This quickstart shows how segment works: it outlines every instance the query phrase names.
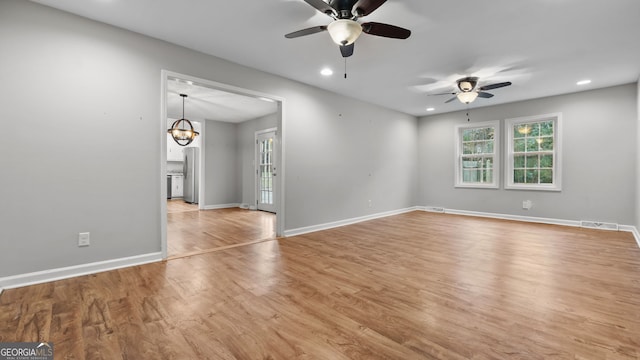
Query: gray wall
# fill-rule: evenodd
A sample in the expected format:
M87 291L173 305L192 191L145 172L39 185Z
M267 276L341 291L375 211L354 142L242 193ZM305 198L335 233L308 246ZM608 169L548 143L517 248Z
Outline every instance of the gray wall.
M470 110L471 122L477 122L559 112L563 113L563 153L562 192L504 190L504 155L501 178L501 190L479 189L454 189L454 125L467 122L465 112L458 112L424 117L419 120L418 131L420 176L419 201L421 205L442 207L454 209L570 220L588 220L612 222L628 225L637 224L635 206L637 179L636 175L637 129L637 89L635 84L621 86ZM522 209L522 200L533 200L533 208L527 211ZM501 143L504 150L504 130Z
M149 253L160 251L161 166L160 106L161 68L285 98L286 191L284 228L291 229L412 206L416 197L417 118L354 100L161 41L21 0L2 0L0 4L0 80L1 114L5 124L11 124L11 136L3 136L0 146L3 175L0 186L0 277ZM76 247L78 232L91 231L92 246L85 248ZM367 206L367 199L372 199L372 207Z
M327 94L319 94L320 98L296 97L295 101L304 107L306 116L292 116L287 128L287 169L297 169L293 172L287 171L287 224L289 229L328 222L414 206L416 197L417 163L417 118L359 102L355 108L353 102L343 97L331 97ZM371 208L367 203L371 199ZM315 114L313 118L307 114Z
M241 179L241 204L255 205L255 192L256 188L255 177L255 132L258 131L277 127L277 114L272 114L252 120L243 122L238 125L238 139L239 169L238 179Z
M218 121L207 120L205 128L205 143L204 147L205 151L205 206L216 205L222 205L239 203L241 198L241 186L237 171L240 167L240 157L237 150L238 146L238 135L237 124Z
M277 127L278 119L278 114L273 114L244 122L238 124L219 121L208 120L206 124L205 157L206 165L205 206L210 206L234 204L253 204L255 200L255 169L254 165L255 139L255 131Z
M640 76L636 85L637 101L637 107L636 114L637 112L636 133L636 140L637 144L636 151L636 205L635 211L636 217L634 225L638 228L640 228Z

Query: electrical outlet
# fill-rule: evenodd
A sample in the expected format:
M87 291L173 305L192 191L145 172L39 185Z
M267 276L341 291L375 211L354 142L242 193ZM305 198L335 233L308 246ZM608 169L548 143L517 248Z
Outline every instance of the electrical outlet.
M90 245L90 234L89 232L85 232L83 233L79 233L78 240L78 246L81 247L85 247Z
M368 207L371 208L372 206L372 200L368 200Z
M523 200L522 207L523 209L527 210L531 209L532 205L532 204L531 200L525 200L524 202Z

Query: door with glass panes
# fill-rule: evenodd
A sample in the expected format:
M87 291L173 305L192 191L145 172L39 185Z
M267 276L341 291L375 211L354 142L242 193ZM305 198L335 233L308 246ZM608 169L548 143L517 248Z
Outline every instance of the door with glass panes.
M257 192L257 208L256 209L276 213L275 202L276 197L274 193L275 187L274 177L276 176L276 170L274 161L275 157L275 138L276 134L275 129L263 132L256 133L256 160Z

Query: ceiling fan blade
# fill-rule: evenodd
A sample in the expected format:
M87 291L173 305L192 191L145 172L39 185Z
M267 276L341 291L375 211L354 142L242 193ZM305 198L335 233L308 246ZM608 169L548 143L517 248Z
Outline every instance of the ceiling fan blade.
M373 22L369 22L362 24L363 33L364 32L368 34L373 35L390 38L405 39L411 35L411 31L403 28L392 25L381 23Z
M446 92L448 93L443 93L431 94L427 94L427 96L431 96L448 95L456 95L456 93L454 92Z
M358 0L354 5L352 9L352 13L357 16L360 17L368 15L374 11L379 7L387 1L385 0Z
M285 35L285 37L290 39L299 37L309 35L327 30L327 26L315 26L317 27L313 27L293 32Z
M449 103L457 99L457 96L455 96L449 99L450 100L445 101L445 103Z
M344 58L352 56L354 51L354 43L352 43L352 44L344 46L340 46L340 51L342 55Z
M508 86L512 85L512 83L510 82L501 82L503 83L499 83L487 85L481 87L478 89L482 91L486 90L490 90Z
M337 11L333 8L327 3L322 0L303 0L307 3L321 12L324 13L329 16L336 16L338 15Z
M493 94L485 92L480 92L482 91L478 92L478 97L483 98L490 98L494 96Z

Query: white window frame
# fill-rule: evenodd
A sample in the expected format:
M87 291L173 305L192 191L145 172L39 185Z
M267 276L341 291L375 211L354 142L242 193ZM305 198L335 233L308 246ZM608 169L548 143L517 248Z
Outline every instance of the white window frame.
M505 170L505 189L527 190L550 191L561 191L562 177L562 113L553 113L541 115L505 119L506 145L507 154ZM553 139L554 143L553 152L553 179L551 184L523 184L514 182L514 139L513 132L515 126L525 123L549 121L550 120L554 121L554 128Z
M500 157L500 141L501 137L500 132L501 128L499 120L478 123L460 124L455 126L455 143L455 188L499 189L500 185L500 166L501 162ZM463 182L463 165L462 158L465 156L463 152L463 141L462 132L465 130L479 128L487 128L492 126L494 129L493 165L493 171L492 182L488 183L475 183Z

